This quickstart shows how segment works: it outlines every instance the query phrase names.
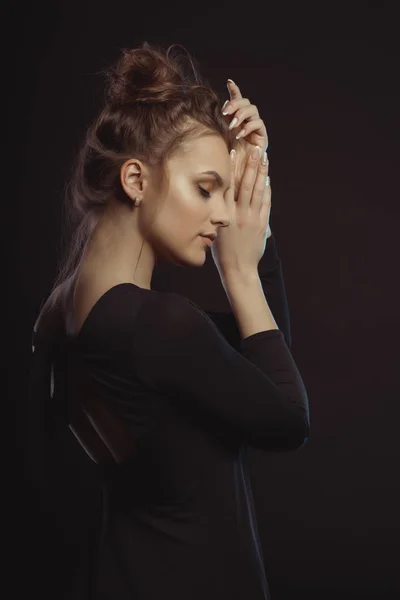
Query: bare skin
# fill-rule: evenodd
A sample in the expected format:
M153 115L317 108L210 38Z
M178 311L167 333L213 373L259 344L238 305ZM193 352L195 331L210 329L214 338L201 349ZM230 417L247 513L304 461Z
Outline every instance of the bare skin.
M144 289L151 290L151 280L156 261L160 257L181 266L200 267L205 263L208 246L201 234L218 233L218 228L229 226L229 211L224 197L230 184L231 170L229 152L222 138L217 135L206 135L188 142L186 146L168 161L169 185L160 199L160 192L155 183L156 179L150 167L139 160L132 158L125 162L120 171L121 183L126 194L133 201L138 196L141 200L140 206L132 209L124 204L115 200L107 207L95 229L78 272L73 294L71 323L70 328L74 334L78 333L92 307L107 290L120 283L130 282ZM215 170L222 178L222 186L218 185L215 177L201 172ZM206 197L200 188L209 193L211 197ZM142 243L143 248L137 265Z

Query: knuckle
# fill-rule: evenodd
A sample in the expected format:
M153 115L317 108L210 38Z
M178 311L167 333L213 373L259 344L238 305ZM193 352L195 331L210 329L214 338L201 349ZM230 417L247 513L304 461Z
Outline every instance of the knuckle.
M243 108L240 108L236 111L235 116L240 120L242 118L243 114Z
M258 195L262 196L264 192L265 188L266 190L265 186L259 183L255 186L255 193Z
M252 186L247 183L244 183L241 187L241 191L245 193L246 194L250 193L252 189Z

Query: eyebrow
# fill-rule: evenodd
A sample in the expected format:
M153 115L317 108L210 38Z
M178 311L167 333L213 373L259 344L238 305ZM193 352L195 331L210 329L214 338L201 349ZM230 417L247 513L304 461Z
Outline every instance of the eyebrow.
M200 173L203 174L211 175L216 179L218 187L224 187L224 181L218 172L217 172L213 170L208 170Z

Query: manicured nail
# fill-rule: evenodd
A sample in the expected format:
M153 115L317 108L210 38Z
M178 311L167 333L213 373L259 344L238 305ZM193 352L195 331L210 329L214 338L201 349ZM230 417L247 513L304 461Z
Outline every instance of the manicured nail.
M236 153L235 149L232 149L230 153L230 157L232 162L234 161L236 154Z
M236 139L238 139L243 135L245 134L245 129L242 129L236 137Z
M230 130L234 128L236 125L238 121L239 120L235 117L231 122L229 126L229 128Z
M267 162L267 153L265 150L263 154L262 165L265 166L266 166Z
M234 81L233 80L228 78L227 81L234 85L236 85Z
M260 147L258 146L256 146L252 152L251 155L251 157L255 160L259 159L260 155Z
M223 115L227 115L228 113L226 110L224 113L224 109L227 104L229 101L230 100L226 100L222 107L222 113Z

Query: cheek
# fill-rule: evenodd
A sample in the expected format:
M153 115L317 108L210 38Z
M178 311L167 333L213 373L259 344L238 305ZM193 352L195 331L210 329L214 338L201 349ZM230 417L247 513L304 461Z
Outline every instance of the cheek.
M190 239L199 234L202 229L202 223L206 217L207 210L205 200L202 204L202 199L197 195L195 190L186 188L186 191L178 190L171 196L166 204L166 209L162 218L160 221L163 225L164 231L168 232L172 232L182 240L186 238Z

